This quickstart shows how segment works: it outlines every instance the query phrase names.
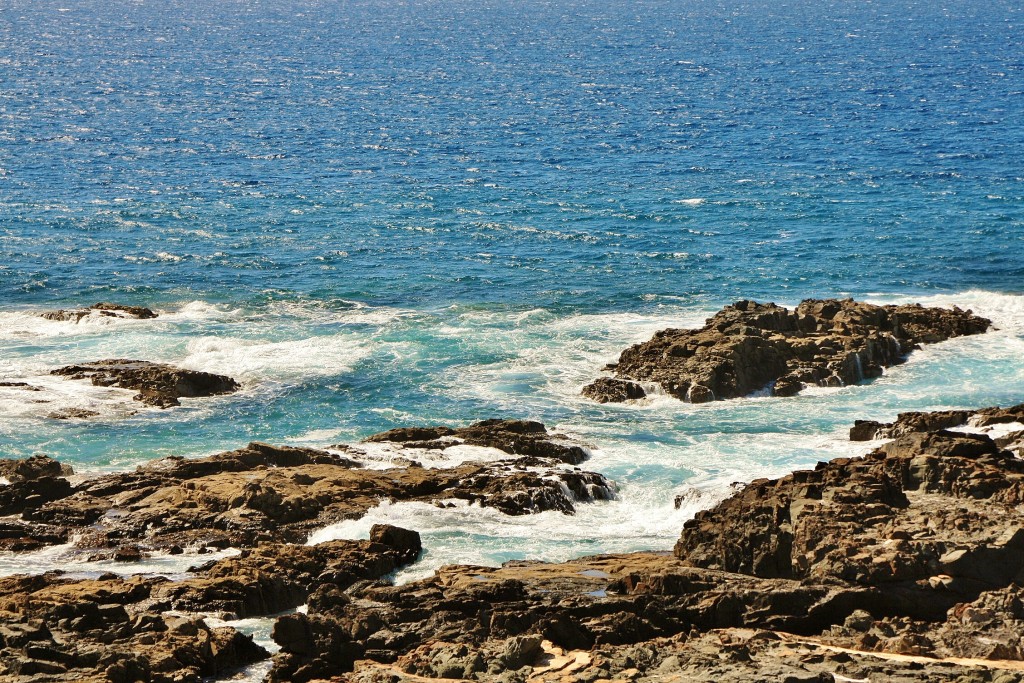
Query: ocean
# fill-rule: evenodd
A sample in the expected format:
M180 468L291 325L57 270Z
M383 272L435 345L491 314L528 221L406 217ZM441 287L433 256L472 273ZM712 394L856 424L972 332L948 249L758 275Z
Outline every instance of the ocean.
M85 473L123 470L166 455L204 456L254 441L325 447L404 425L460 425L494 416L536 419L590 447L589 468L617 481L617 500L581 505L578 513L509 517L490 509L384 502L366 518L317 531L310 540L365 537L372 523L385 521L421 531L426 555L397 578L406 581L455 561L492 565L515 558L558 560L600 552L671 548L685 520L729 493L731 485L871 449L846 439L853 419L891 419L900 411L1020 403L1024 395L1024 10L1015 2L744 2L740 0L524 0L519 2L316 0L5 0L0 18L0 381L28 380L46 388L46 403L25 402L23 392L0 386L0 456L49 454ZM598 405L578 395L622 349L664 328L697 326L721 307L741 297L790 305L810 296L966 306L995 320L996 332L927 347L870 384L691 406L661 395L628 405ZM240 394L191 401L171 410L142 408L129 394L47 376L59 365L113 357L139 358L230 375L244 384ZM51 569L181 572L195 557L151 558L141 565L92 563L65 548L0 557L0 573ZM45 320L36 314L100 301L150 306L162 315L145 321L90 317L76 323ZM82 405L100 414L88 420L49 420L54 409Z

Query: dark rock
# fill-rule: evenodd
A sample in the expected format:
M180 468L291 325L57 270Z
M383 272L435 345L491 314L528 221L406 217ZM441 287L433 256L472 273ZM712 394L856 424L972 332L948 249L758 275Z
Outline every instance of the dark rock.
M89 379L95 386L112 386L140 391L134 398L146 404L163 408L178 405L180 397L203 397L236 392L241 387L234 379L221 375L178 368L168 365L137 360L111 359L89 363L66 366L52 371L53 374L75 379Z
M460 500L519 516L553 509L570 515L580 503L614 498L614 485L599 474L565 466L586 456L582 447L554 439L540 422L495 419L452 431L457 442L493 446L515 457L489 462L466 462L449 469L429 469L412 465L381 470L364 468L350 456L363 455L358 449L346 447L345 455L315 449L278 446L257 442L237 450L202 458L171 457L139 467L135 471L90 478L73 487L63 478L16 481L0 488L0 514L21 514L24 523L10 528L9 539L0 534L0 548L36 547L46 539L64 543L72 533L79 547L92 550L94 557L136 562L143 552L210 547L251 547L266 541L303 543L314 530L343 520L357 518L384 499L439 503ZM414 559L420 551L416 534L383 529L377 533ZM39 457L29 465L0 461L0 469L53 474L61 465ZM55 526L64 528L61 534L52 533Z
M422 546L420 536L417 532L385 524L376 524L371 527L370 534L370 540L396 549L411 561L417 558L422 550Z
M22 481L55 478L73 474L73 470L70 465L63 464L45 454L37 454L27 458L19 459L0 459L0 476L5 477L11 481Z
M138 306L131 306L105 302L101 302L84 309L60 310L42 313L41 317L56 321L68 321L77 322L95 312L100 315L112 317L143 319L151 319L159 316L149 308Z
M883 368L904 362L909 352L923 343L933 343L954 337L986 332L991 322L959 309L925 308L918 305L879 306L848 300L805 300L793 311L776 305L742 301L724 308L697 330L666 329L655 334L651 340L623 350L613 372L622 380L656 382L676 398L697 403L744 396L769 387L776 396L793 396L806 385L835 386L854 384L880 375ZM596 382L585 389L585 394L602 401L623 400L624 391L602 391L605 384Z
M644 398L646 393L642 386L634 382L610 378L600 378L583 388L582 395L600 403L619 402Z

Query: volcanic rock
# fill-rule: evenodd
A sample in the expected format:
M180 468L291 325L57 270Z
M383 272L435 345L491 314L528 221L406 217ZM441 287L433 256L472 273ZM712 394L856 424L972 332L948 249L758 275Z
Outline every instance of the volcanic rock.
M281 647L269 680L300 682L337 676L346 681L409 681L440 677L508 681L604 680L791 681L866 680L921 681L1019 681L1024 670L1024 565L1024 464L986 435L936 430L907 433L862 458L842 458L773 481L757 480L686 524L673 554L641 553L595 556L557 564L513 560L502 567L444 567L430 578L398 587L376 583L356 583L341 594L310 598L307 614L293 615L274 635ZM948 424L949 414L929 414L906 420L922 427ZM993 420L1007 420L1017 409L975 411Z
M232 393L239 389L240 385L232 378L222 375L178 368L168 365L139 360L109 359L89 363L66 366L53 370L52 374L77 380L88 379L96 386L111 386L139 391L134 398L146 404L163 408L179 405L179 397L202 397Z
M621 380L656 382L674 397L696 403L739 397L768 388L776 396L792 396L808 385L837 386L854 384L881 375L882 369L904 362L910 352L925 343L933 343L959 336L983 333L990 327L990 321L958 308L926 308L919 305L879 306L855 301L854 300L805 300L792 311L774 304L739 301L708 319L704 327L696 330L668 329L656 333L652 339L624 350L613 370ZM621 386L608 384L607 377L585 387L582 394L603 402L631 397Z
M893 423L883 423L875 421L857 420L850 431L850 440L855 441L867 441L877 439L889 439L917 432L923 432L964 427L982 431L997 425L1006 425L1019 422L1024 431L1024 404L1005 408L993 407L975 411L967 410L951 410L928 412L919 412L915 411L900 413ZM998 445L1004 447L1018 440L1011 433L996 438Z
M612 378L601 378L586 386L582 391L582 395L600 403L619 402L644 398L646 393L642 386L636 383Z

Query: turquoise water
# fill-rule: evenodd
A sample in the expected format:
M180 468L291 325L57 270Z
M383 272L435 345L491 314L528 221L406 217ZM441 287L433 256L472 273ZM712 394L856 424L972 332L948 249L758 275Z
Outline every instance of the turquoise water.
M255 440L327 446L398 426L512 416L538 419L593 446L590 466L620 483L619 501L584 506L573 521L554 514L516 520L481 510L386 505L364 521L322 533L355 536L382 518L424 531L429 553L417 572L450 560L493 562L524 556L556 559L586 552L671 547L685 518L728 492L728 484L866 450L843 437L853 418L889 419L899 410L1021 402L1024 331L1024 46L1021 9L1014 3L703 2L527 2L489 6L466 2L79 2L11 0L0 7L0 376L47 384L46 403L27 403L23 392L0 389L0 451L11 457L46 451L85 472L123 469L164 454L204 455ZM929 348L871 385L694 407L659 397L634 405L600 407L577 394L624 347L665 327L694 325L734 298L754 298L792 305L804 297L843 296L971 307L997 321L998 333ZM144 358L233 375L245 385L242 394L140 413L128 395L44 378L57 365L114 356ZM148 305L162 311L155 321L49 322L31 313L102 300ZM102 413L89 422L47 419L56 407L85 405Z

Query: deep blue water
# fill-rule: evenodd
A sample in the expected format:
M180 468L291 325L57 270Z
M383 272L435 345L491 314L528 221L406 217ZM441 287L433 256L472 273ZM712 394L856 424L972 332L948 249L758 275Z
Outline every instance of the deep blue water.
M671 497L690 486L710 491L731 480L774 474L849 450L841 435L854 417L888 418L901 409L1023 401L1024 295L1024 10L1015 2L758 2L720 1L468 2L5 0L0 15L0 379L38 377L59 364L116 355L161 360L238 376L247 389L239 396L130 416L116 398L82 392L56 396L52 404L86 402L104 413L99 420L62 422L45 418L52 406L0 395L0 450L13 456L45 451L89 469L126 467L158 455L209 453L254 439L327 445L404 424L459 423L500 414L539 418L598 447L592 466L620 480L621 501L587 509L592 528L565 532L563 521L432 519L426 511L389 512L420 528L435 523L433 554L482 561L521 555L525 537L544 558L582 549L669 546L689 509L672 511ZM838 295L973 306L998 321L999 334L938 347L872 385L783 400L753 399L705 408L658 399L642 406L597 406L577 398L578 390L624 347L662 327L692 324L737 297L794 303L805 297ZM162 318L145 323L42 323L30 313L103 300L160 308Z

